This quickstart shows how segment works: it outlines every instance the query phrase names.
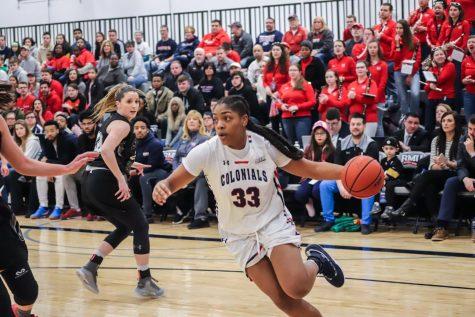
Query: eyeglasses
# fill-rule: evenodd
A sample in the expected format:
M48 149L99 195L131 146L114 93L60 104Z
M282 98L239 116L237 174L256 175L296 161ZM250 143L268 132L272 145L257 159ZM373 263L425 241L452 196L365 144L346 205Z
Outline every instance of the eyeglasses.
M313 135L324 136L326 135L326 132L317 132Z

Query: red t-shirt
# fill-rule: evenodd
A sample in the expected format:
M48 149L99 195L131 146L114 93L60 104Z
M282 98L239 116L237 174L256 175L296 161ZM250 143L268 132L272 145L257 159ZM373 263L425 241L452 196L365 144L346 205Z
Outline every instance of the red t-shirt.
M28 95L24 98L23 99L20 95L17 99L16 102L16 107L21 109L24 113L25 112L32 109L35 98L36 99L34 95L30 94L26 94Z
M391 61L391 46L393 41L396 34L396 25L397 23L393 20L391 19L389 20L383 24L381 23L373 27L374 30L380 32L381 36L379 40L380 42L380 46L383 52L384 58L387 61Z
M227 57L235 62L238 62L238 64L241 60L240 55L235 51L234 50L230 50L227 55Z
M455 90L454 83L456 79L456 72L455 65L451 62L447 62L441 67L430 67L429 70L434 74L437 79L435 83L436 86L442 90L440 91L433 90L429 88L429 83L424 88L428 93L428 100L434 100L448 98L455 98Z
M346 87L352 82L356 79L356 64L353 58L348 56L344 56L340 58L336 57L330 60L328 64L328 69L332 69L337 73L338 77L343 76L344 80L343 85Z
M374 95L377 95L378 89L376 82L373 79L369 85L369 91L368 88L368 84L369 78L366 78L363 82L359 82L356 80L348 86L348 91L355 91L356 95L355 99L349 99L350 104L349 109L349 114L366 112L366 122L378 122L377 111L377 105L376 98L367 97L362 94L367 93Z
M415 60L414 67L413 65L412 76L418 72L421 62L421 49L420 44L417 38L413 36L414 48L416 50L410 50L409 47L404 44L401 39L399 42L400 49L399 52L396 48L396 41L394 40L392 44L391 51L392 58L394 61L394 71L400 71L402 66L402 62L405 60Z
M312 86L305 79L302 83L303 89L301 90L296 89L292 86L291 82L284 84L279 90L279 97L283 102L289 106L297 106L298 110L293 114L289 111L286 111L281 108L282 104L277 102L276 105L278 109L282 110L282 117L283 119L295 117L311 117L311 109L316 105L315 93Z
M378 91L376 99L376 103L383 103L386 101L386 97L385 93L386 89L386 85L388 80L388 64L384 61L380 60L377 64L372 64L367 68L371 74L371 78L376 82L377 86L377 91Z
M347 122L348 118L347 116L349 103L348 94L348 90L342 86L341 89L336 88L336 89L330 91L328 87L324 86L320 94L324 94L324 95L328 96L328 100L323 104L319 103L318 110L321 120L326 120L326 114L328 109L334 107L338 108L340 111L340 116L343 122Z
M435 15L434 11L428 7L422 10L421 8L414 11L410 14L409 23L412 28L418 22L419 27L423 27L427 28L431 22ZM413 32L414 36L416 36L421 43L426 43L427 30L420 30L416 27Z
M282 86L290 80L288 73L288 71L289 65L287 65L285 73L284 73L280 71L280 66L276 65L273 70L268 70L268 67L266 67L263 73L263 82L265 87L270 87L272 91L279 91Z
M290 45L290 50L292 54L297 54L300 50L300 44L302 41L307 39L307 33L305 29L303 27L299 26L295 34L290 30L285 33L283 38L283 42L285 42Z
M462 63L461 70L461 78L463 79L468 76L472 76L470 78L475 80L475 58L472 56L466 56ZM475 84L467 84L469 85L465 85L467 92L470 92L471 94L475 94Z

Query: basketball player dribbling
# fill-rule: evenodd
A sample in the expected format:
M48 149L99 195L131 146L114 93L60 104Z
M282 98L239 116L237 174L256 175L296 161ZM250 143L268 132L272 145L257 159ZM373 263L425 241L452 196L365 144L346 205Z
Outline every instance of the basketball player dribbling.
M244 98L237 96L230 96L222 99L215 108L213 113L217 136L194 148L183 161L181 165L166 179L158 183L154 188L153 199L159 204L164 204L169 196L192 181L196 177L203 172L216 198L218 211L219 232L225 244L247 276L274 302L276 306L290 316L321 316L319 310L303 299L311 290L318 274L323 275L329 283L336 287L341 287L344 283L343 271L324 249L317 245L309 245L306 249L307 261L303 261L300 254L301 237L297 231L291 216L285 205L276 173L278 167L292 174L313 179L339 179L343 166L320 162L314 162L304 159L302 153L281 136L269 129L255 125L250 120L249 107Z
M31 311L38 295L38 285L34 277L28 262L28 251L19 225L14 214L6 203L0 197L0 273L3 279L0 283L0 317L28 317L32 316ZM97 153L87 152L80 155L67 165L50 164L27 158L12 138L5 120L0 115L0 153L15 169L19 173L26 176L39 176L52 177L67 174L74 174L89 161L96 159ZM0 83L0 109L12 102L13 98L10 84ZM15 303L12 310L10 298L6 285L12 293Z

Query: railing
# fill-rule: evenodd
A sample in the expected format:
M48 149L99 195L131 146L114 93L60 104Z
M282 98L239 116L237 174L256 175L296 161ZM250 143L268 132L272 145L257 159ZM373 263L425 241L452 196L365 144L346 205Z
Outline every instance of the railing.
M54 36L61 33L66 35L67 39L71 40L74 28L81 28L86 39L94 44L95 34L99 30L105 33L110 29L117 29L120 38L124 40L133 39L134 31L139 30L144 31L145 37L152 47L160 38L160 25L169 25L171 37L178 41L184 40L184 27L190 25L195 27L197 36L201 38L205 34L209 32L209 27L211 19L221 19L225 28L234 21L240 21L246 31L250 33L254 38L264 30L264 22L267 17L273 17L276 21L276 28L284 32L289 28L288 15L297 14L300 18L302 25L310 30L314 16L322 16L337 38L341 38L345 25L346 16L353 13L364 26L372 26L378 23L379 9L381 3L386 2L392 3L394 7L393 15L395 19L407 18L410 12L416 8L418 0L322 0L313 1L296 2L287 4L211 10L207 11L183 12L178 13L90 20L22 26L0 28L0 34L6 35L8 44L15 40L19 41L28 36L40 42L43 32L48 31Z

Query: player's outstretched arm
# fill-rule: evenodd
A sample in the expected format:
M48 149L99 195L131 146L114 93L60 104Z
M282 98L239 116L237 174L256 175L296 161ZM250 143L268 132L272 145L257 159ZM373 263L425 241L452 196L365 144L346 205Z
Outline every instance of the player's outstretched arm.
M20 174L28 176L41 176L50 177L74 173L78 171L83 166L98 156L98 153L91 152L87 152L77 156L72 162L66 165L51 164L33 160L25 156L18 146L16 145L11 136L5 121L0 115L1 150L1 153L5 158L15 169Z
M344 167L339 165L323 162L317 162L311 161L303 158L299 160L291 160L290 163L283 167L282 169L291 174L305 178L308 178L322 180L339 180L341 177L341 173Z
M153 192L152 196L154 200L157 204L162 205L165 203L168 197L180 189L186 186L196 178L193 174L190 174L181 164L167 179L163 180L156 184Z

